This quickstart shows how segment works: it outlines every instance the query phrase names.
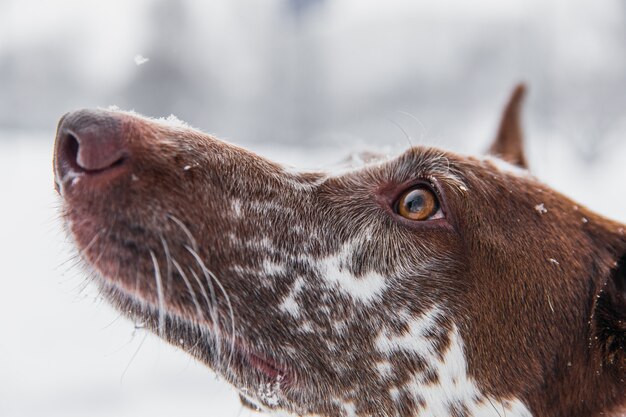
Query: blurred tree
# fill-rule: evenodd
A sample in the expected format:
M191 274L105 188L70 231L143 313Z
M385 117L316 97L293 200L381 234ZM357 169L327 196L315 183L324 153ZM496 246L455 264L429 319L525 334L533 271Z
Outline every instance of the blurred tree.
M282 23L275 28L274 38L276 47L271 49L267 61L272 69L271 95L274 103L273 116L282 115L282 123L267 125L268 137L282 141L309 144L319 136L319 132L327 132L329 127L329 115L332 100L328 91L327 67L321 38L316 31L319 16L316 12L320 11L325 4L325 0L285 0L286 15L278 16Z
M287 5L288 9L293 15L298 16L303 16L308 12L315 6L317 6L326 1L324 0L287 0Z

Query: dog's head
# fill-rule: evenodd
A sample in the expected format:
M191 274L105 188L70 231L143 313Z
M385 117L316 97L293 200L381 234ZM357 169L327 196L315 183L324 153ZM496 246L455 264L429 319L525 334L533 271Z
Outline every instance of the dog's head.
M297 415L346 416L530 416L592 415L611 412L626 404L624 384L626 364L626 243L623 226L594 214L536 180L526 170L519 123L520 86L507 106L491 157L471 158L433 148L415 147L392 159L381 159L338 173L298 172L183 125L116 111L79 111L65 115L58 126L54 163L57 187L64 201L62 214L85 264L109 300L125 314L145 322L155 333L198 358L234 385L249 406Z

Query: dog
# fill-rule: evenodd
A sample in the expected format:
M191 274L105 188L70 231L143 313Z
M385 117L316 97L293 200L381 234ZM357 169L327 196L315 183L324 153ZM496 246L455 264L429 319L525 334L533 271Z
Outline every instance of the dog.
M86 269L109 301L128 317L145 323L149 329L210 367L238 390L244 405L275 415L303 416L538 417L623 416L626 411L626 226L594 213L541 183L528 172L519 117L525 88L518 85L505 108L498 133L487 157L470 157L430 147L415 146L394 158L369 157L368 163L336 173L299 172L191 128L176 119L152 119L119 110L80 110L64 115L58 125L53 161L56 187L62 199L62 216Z

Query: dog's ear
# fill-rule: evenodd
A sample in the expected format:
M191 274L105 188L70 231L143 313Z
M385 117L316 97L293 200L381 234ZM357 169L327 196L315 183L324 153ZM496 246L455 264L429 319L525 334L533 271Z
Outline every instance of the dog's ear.
M496 139L489 149L488 153L497 156L510 163L523 168L527 168L527 162L524 152L523 135L520 118L521 118L521 106L525 93L526 88L524 84L518 84L514 90L503 112Z
M603 361L606 366L616 370L622 376L626 370L626 253L616 263L599 293L595 305L594 314L596 329L595 339L601 348Z

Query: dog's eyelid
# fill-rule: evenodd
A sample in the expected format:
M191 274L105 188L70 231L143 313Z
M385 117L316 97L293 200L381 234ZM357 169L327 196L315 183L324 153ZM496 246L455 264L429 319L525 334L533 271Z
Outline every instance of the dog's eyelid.
M449 202L444 187L452 185L448 182L433 176L427 178L432 189L436 194L439 201L439 209L441 212L443 218L447 218L448 204Z

